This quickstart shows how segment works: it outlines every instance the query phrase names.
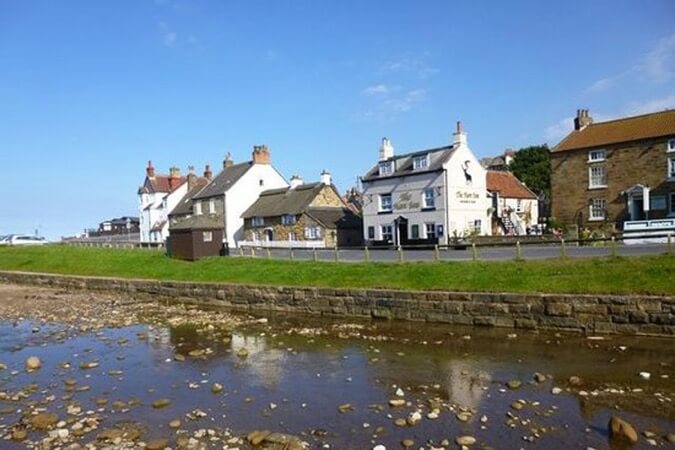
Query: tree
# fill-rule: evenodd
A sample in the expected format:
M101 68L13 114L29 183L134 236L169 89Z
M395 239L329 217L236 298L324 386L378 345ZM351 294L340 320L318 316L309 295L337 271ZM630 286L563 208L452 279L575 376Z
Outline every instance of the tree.
M528 186L532 191L541 196L543 194L546 199L550 199L550 181L551 177L550 152L549 147L545 144L543 145L533 146L522 148L516 152L508 168L517 178Z

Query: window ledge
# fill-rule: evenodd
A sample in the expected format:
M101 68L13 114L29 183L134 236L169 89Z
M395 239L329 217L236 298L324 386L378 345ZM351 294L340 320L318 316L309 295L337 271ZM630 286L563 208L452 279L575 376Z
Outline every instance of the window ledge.
M434 207L425 207L421 208L421 211L435 211L436 209L435 205Z
M377 211L379 212L376 214L380 215L391 214L394 212L392 211Z
M599 159L597 160L587 160L587 164L590 164L603 163L607 161L607 159Z
M608 185L600 185L596 186L590 186L589 185L588 190L593 190L604 189L608 188Z
M590 217L588 220L588 222L599 222L604 221L607 219L604 217Z

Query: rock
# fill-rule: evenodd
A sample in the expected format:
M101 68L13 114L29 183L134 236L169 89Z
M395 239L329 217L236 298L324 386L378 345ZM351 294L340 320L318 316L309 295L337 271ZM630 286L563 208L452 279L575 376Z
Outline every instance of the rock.
M25 367L27 371L34 371L40 369L42 365L41 361L38 357L34 356L30 356L32 357L27 358L25 362Z
M380 444L375 446L374 445L373 450L386 450L386 447L383 445Z
M181 421L178 419L173 419L175 420L171 420L168 425L171 429L176 429L180 427L181 425Z
M406 403L407 402L403 399L392 399L389 401L389 405L393 407L400 407L405 405Z
M12 431L11 435L11 439L17 441L22 441L26 439L27 437L27 431L23 428L15 427Z
M456 438L456 444L460 446L469 446L474 445L476 441L475 437L468 435L464 435L466 436L460 436Z
M99 363L95 361L90 361L92 362L83 362L79 365L80 369L86 370L98 367L99 365Z
M184 359L186 359L184 355L178 353L174 355L174 360L181 362L186 360Z
M265 438L271 434L271 431L267 430L257 430L248 434L246 439L251 445L255 446L259 445L263 442Z
M244 346L237 351L237 356L243 359L244 358L248 357L249 353L249 352Z
M348 403L340 405L337 408L340 413L345 413L349 411L353 411L353 409L354 409L352 405Z
M165 449L168 445L168 440L163 438L158 438L148 441L146 444L146 449L149 450L161 450Z
M582 381L580 377L576 376L572 376L568 378L568 383L573 386L580 386L582 383Z
M533 376L533 379L538 383L542 383L546 381L546 377L544 374L537 372L535 372Z
M635 429L631 424L616 416L612 416L610 420L608 425L610 438L615 440L624 441L629 443L634 444L638 442L638 435Z
M524 406L521 402L517 401L511 404L511 408L515 410L522 410Z
M650 372L646 372L644 371L639 373L640 378L644 380L649 380L651 376Z
M153 401L152 406L152 407L156 409L160 409L168 406L172 403L169 399L165 398L163 398Z
M669 442L670 443L675 443L675 433L669 433L665 436L665 440Z
M514 390L518 389L521 387L522 383L520 380L515 379L507 382L506 384L509 389Z
M44 412L36 415L30 416L28 420L31 426L36 429L41 430L46 430L56 424L59 420L57 414Z
M113 441L117 439L121 439L125 433L121 429L111 428L112 429L107 429L100 432L97 436L97 440L106 441Z
M394 421L395 426L404 427L408 425L407 419L399 418Z
M403 439L401 443L404 448L410 448L414 446L414 440L410 439Z
M211 387L211 389L212 393L216 394L221 392L223 391L223 387L222 385L218 383L214 383Z
M555 395L560 395L558 394L562 393L562 389L558 387L553 387L551 391L552 394Z
M456 417L459 421L464 422L468 422L471 418L471 414L466 412L462 412L457 414L456 413Z

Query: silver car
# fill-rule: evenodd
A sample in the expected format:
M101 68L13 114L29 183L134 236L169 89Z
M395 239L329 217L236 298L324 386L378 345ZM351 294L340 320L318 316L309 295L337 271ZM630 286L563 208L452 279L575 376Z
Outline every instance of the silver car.
M9 235L4 237L0 244L1 245L9 245L13 246L26 245L44 245L49 243L45 238L36 236L28 235L23 235L15 234L13 235Z

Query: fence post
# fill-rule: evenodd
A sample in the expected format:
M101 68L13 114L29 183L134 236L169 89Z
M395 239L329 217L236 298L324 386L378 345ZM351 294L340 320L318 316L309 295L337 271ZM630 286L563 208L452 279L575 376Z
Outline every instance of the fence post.
M317 251L316 247L313 247L313 261L318 261L318 258Z
M397 249L398 255L398 262L401 263L402 263L404 259L402 247L399 245Z
M611 237L610 247L611 245L610 252L611 256L613 257L617 257L617 245L616 240L614 236Z
M240 244L239 249L239 253L240 257L243 257L244 255L244 251L242 246Z
M673 251L672 246L672 233L669 232L667 236L667 255L672 255Z
M294 260L294 252L292 247L289 247L289 258L290 260Z
M271 251L269 247L266 247L266 253L267 259L271 259Z
M472 242L472 257L473 261L476 261L478 258L477 250L475 242Z
M439 261L440 257L439 251L439 247L438 244L435 244L434 249L434 259L435 261Z
M335 262L339 262L339 251L337 246L334 247L335 252L334 256L335 260Z
M566 251L566 247L564 238L561 238L561 258L565 258L567 256Z
M369 262L370 260L369 248L366 245L364 248L364 254L365 262Z
M255 248L253 247L251 247L251 257L254 258L255 258Z
M522 258L522 251L520 241L518 241L520 240L516 241L516 260L521 260Z

